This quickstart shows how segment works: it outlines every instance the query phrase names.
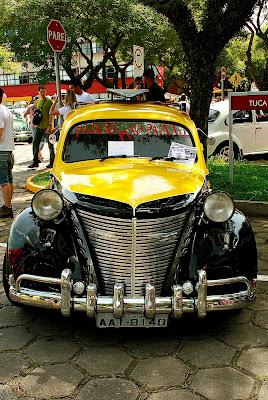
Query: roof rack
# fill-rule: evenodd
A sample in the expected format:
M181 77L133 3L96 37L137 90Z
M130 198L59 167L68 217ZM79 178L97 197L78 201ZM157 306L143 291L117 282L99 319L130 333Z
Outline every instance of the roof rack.
M121 97L128 101L132 100L136 100L137 97L149 92L149 90L147 89L114 89L108 88L106 91L107 93L112 95L112 101L114 96Z

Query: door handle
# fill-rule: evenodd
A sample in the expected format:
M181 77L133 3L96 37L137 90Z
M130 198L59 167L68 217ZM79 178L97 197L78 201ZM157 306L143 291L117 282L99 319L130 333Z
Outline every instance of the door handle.
M263 128L261 127L256 127L256 130L261 130Z

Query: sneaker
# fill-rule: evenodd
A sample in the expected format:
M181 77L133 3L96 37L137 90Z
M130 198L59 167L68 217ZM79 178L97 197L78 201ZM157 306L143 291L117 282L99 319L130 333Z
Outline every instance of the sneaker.
M32 163L32 164L27 167L30 168L38 168L39 164L38 166L38 163Z
M0 209L0 218L12 218L13 216L13 212L12 208L9 208L3 205Z
M46 168L53 168L53 164L49 163L47 166L46 164Z

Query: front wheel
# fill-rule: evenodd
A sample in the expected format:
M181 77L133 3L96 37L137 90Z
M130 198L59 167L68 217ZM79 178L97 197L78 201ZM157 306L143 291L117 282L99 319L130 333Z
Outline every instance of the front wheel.
M224 142L218 146L212 155L221 157L224 161L228 162L229 161L229 157L230 151L229 144L228 142ZM239 150L236 144L234 144L234 159L238 159L239 157Z

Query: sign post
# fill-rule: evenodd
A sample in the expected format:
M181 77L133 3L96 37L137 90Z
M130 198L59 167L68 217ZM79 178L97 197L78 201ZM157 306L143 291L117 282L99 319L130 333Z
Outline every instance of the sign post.
M223 102L224 98L224 82L226 78L226 70L225 66L222 66L221 69L221 99Z
M268 110L268 91L260 91L258 92L243 92L235 93L233 92L228 94L229 104L229 180L230 184L233 184L233 138L232 131L233 121L232 110Z
M134 45L133 48L133 63L134 69L133 74L134 78L139 77L137 76L142 76L144 71L144 48L136 45Z
M60 21L52 19L49 23L47 27L47 40L54 53L55 66L56 84L58 100L58 105L60 108L62 104L61 99L60 75L59 62L59 55L64 49L66 45L66 32L63 26ZM62 120L60 117L60 127L62 124Z

